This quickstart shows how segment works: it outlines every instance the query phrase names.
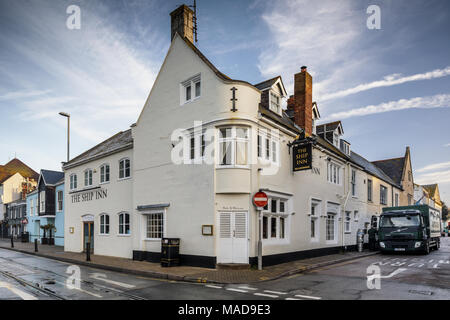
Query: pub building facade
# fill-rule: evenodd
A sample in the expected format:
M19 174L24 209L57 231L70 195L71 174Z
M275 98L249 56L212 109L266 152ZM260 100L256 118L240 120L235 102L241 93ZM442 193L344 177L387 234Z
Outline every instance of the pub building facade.
M127 131L114 136L64 165L66 180L66 251L83 251L87 234L93 235L94 253L157 262L161 259L161 238L180 238L181 263L186 265L214 267L218 264L256 264L258 239L261 232L264 266L311 256L337 252L344 247L351 249L356 245L356 229L367 227L373 214L381 212L381 207L392 204L392 195L402 188L373 167L370 162L350 150L350 143L342 139L342 124L322 128L316 124L320 117L317 104L312 101L312 77L304 66L294 77L294 93L288 100L287 111L282 108L282 99L288 98L281 76L253 85L245 81L232 79L220 72L194 45L192 25L192 10L184 5L172 12L171 45L137 122ZM252 203L252 195L263 190L269 197L268 205L259 211ZM368 213L368 180L378 181L372 184L373 202L379 203ZM109 181L102 185L102 167L109 164ZM385 189L380 195L382 201L375 195L382 182ZM130 172L126 179L122 178L124 167ZM77 185L71 184L70 176L76 176ZM107 196L97 197L98 193L107 190ZM337 132L329 138L326 131ZM87 223L93 225L91 233Z

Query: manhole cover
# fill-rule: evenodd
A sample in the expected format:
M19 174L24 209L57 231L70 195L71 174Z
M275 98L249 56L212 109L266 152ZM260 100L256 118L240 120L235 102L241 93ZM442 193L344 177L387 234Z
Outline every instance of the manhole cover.
M413 290L409 290L410 293L417 294L426 295L430 296L433 295L433 292L429 291L425 291Z

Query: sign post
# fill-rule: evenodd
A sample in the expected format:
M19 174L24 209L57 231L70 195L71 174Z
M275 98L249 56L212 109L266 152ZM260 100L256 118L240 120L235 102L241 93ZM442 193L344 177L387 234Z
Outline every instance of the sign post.
M264 207L268 204L268 197L266 193L262 192L257 192L253 197L253 202L256 207L258 211L258 265L258 270L262 270L262 226L261 228L262 220L262 216L261 212Z

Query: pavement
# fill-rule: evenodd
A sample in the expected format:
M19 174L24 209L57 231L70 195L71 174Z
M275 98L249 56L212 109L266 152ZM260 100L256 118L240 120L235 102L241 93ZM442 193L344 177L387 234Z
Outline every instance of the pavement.
M164 268L158 263L153 263L142 261L134 261L130 259L96 255L91 255L91 261L87 263L85 254L81 253L65 252L63 247L44 245L39 245L38 252L34 252L34 244L30 243L14 242L14 248L11 248L11 244L10 240L0 240L0 248L51 259L73 264L111 271L125 273L132 275L154 278L189 282L219 284L247 284L271 281L331 265L363 258L379 254L371 251L341 253L306 259L265 267L261 270L249 269L242 270L222 269L217 269L183 266Z

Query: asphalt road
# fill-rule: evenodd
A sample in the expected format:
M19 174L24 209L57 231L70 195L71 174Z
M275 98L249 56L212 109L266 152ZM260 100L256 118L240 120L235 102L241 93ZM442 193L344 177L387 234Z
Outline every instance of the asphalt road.
M0 248L0 300L27 300L143 300L147 299L170 300L264 300L268 299L299 300L332 300L337 299L360 300L383 299L433 299L450 299L450 237L442 238L441 250L433 251L428 256L403 254L387 255L377 255L317 269L311 272L271 281L247 285L215 285L188 283L146 278L80 266L72 266L66 263L19 253ZM380 270L379 287L376 279L370 280L368 285L368 277L375 271Z

